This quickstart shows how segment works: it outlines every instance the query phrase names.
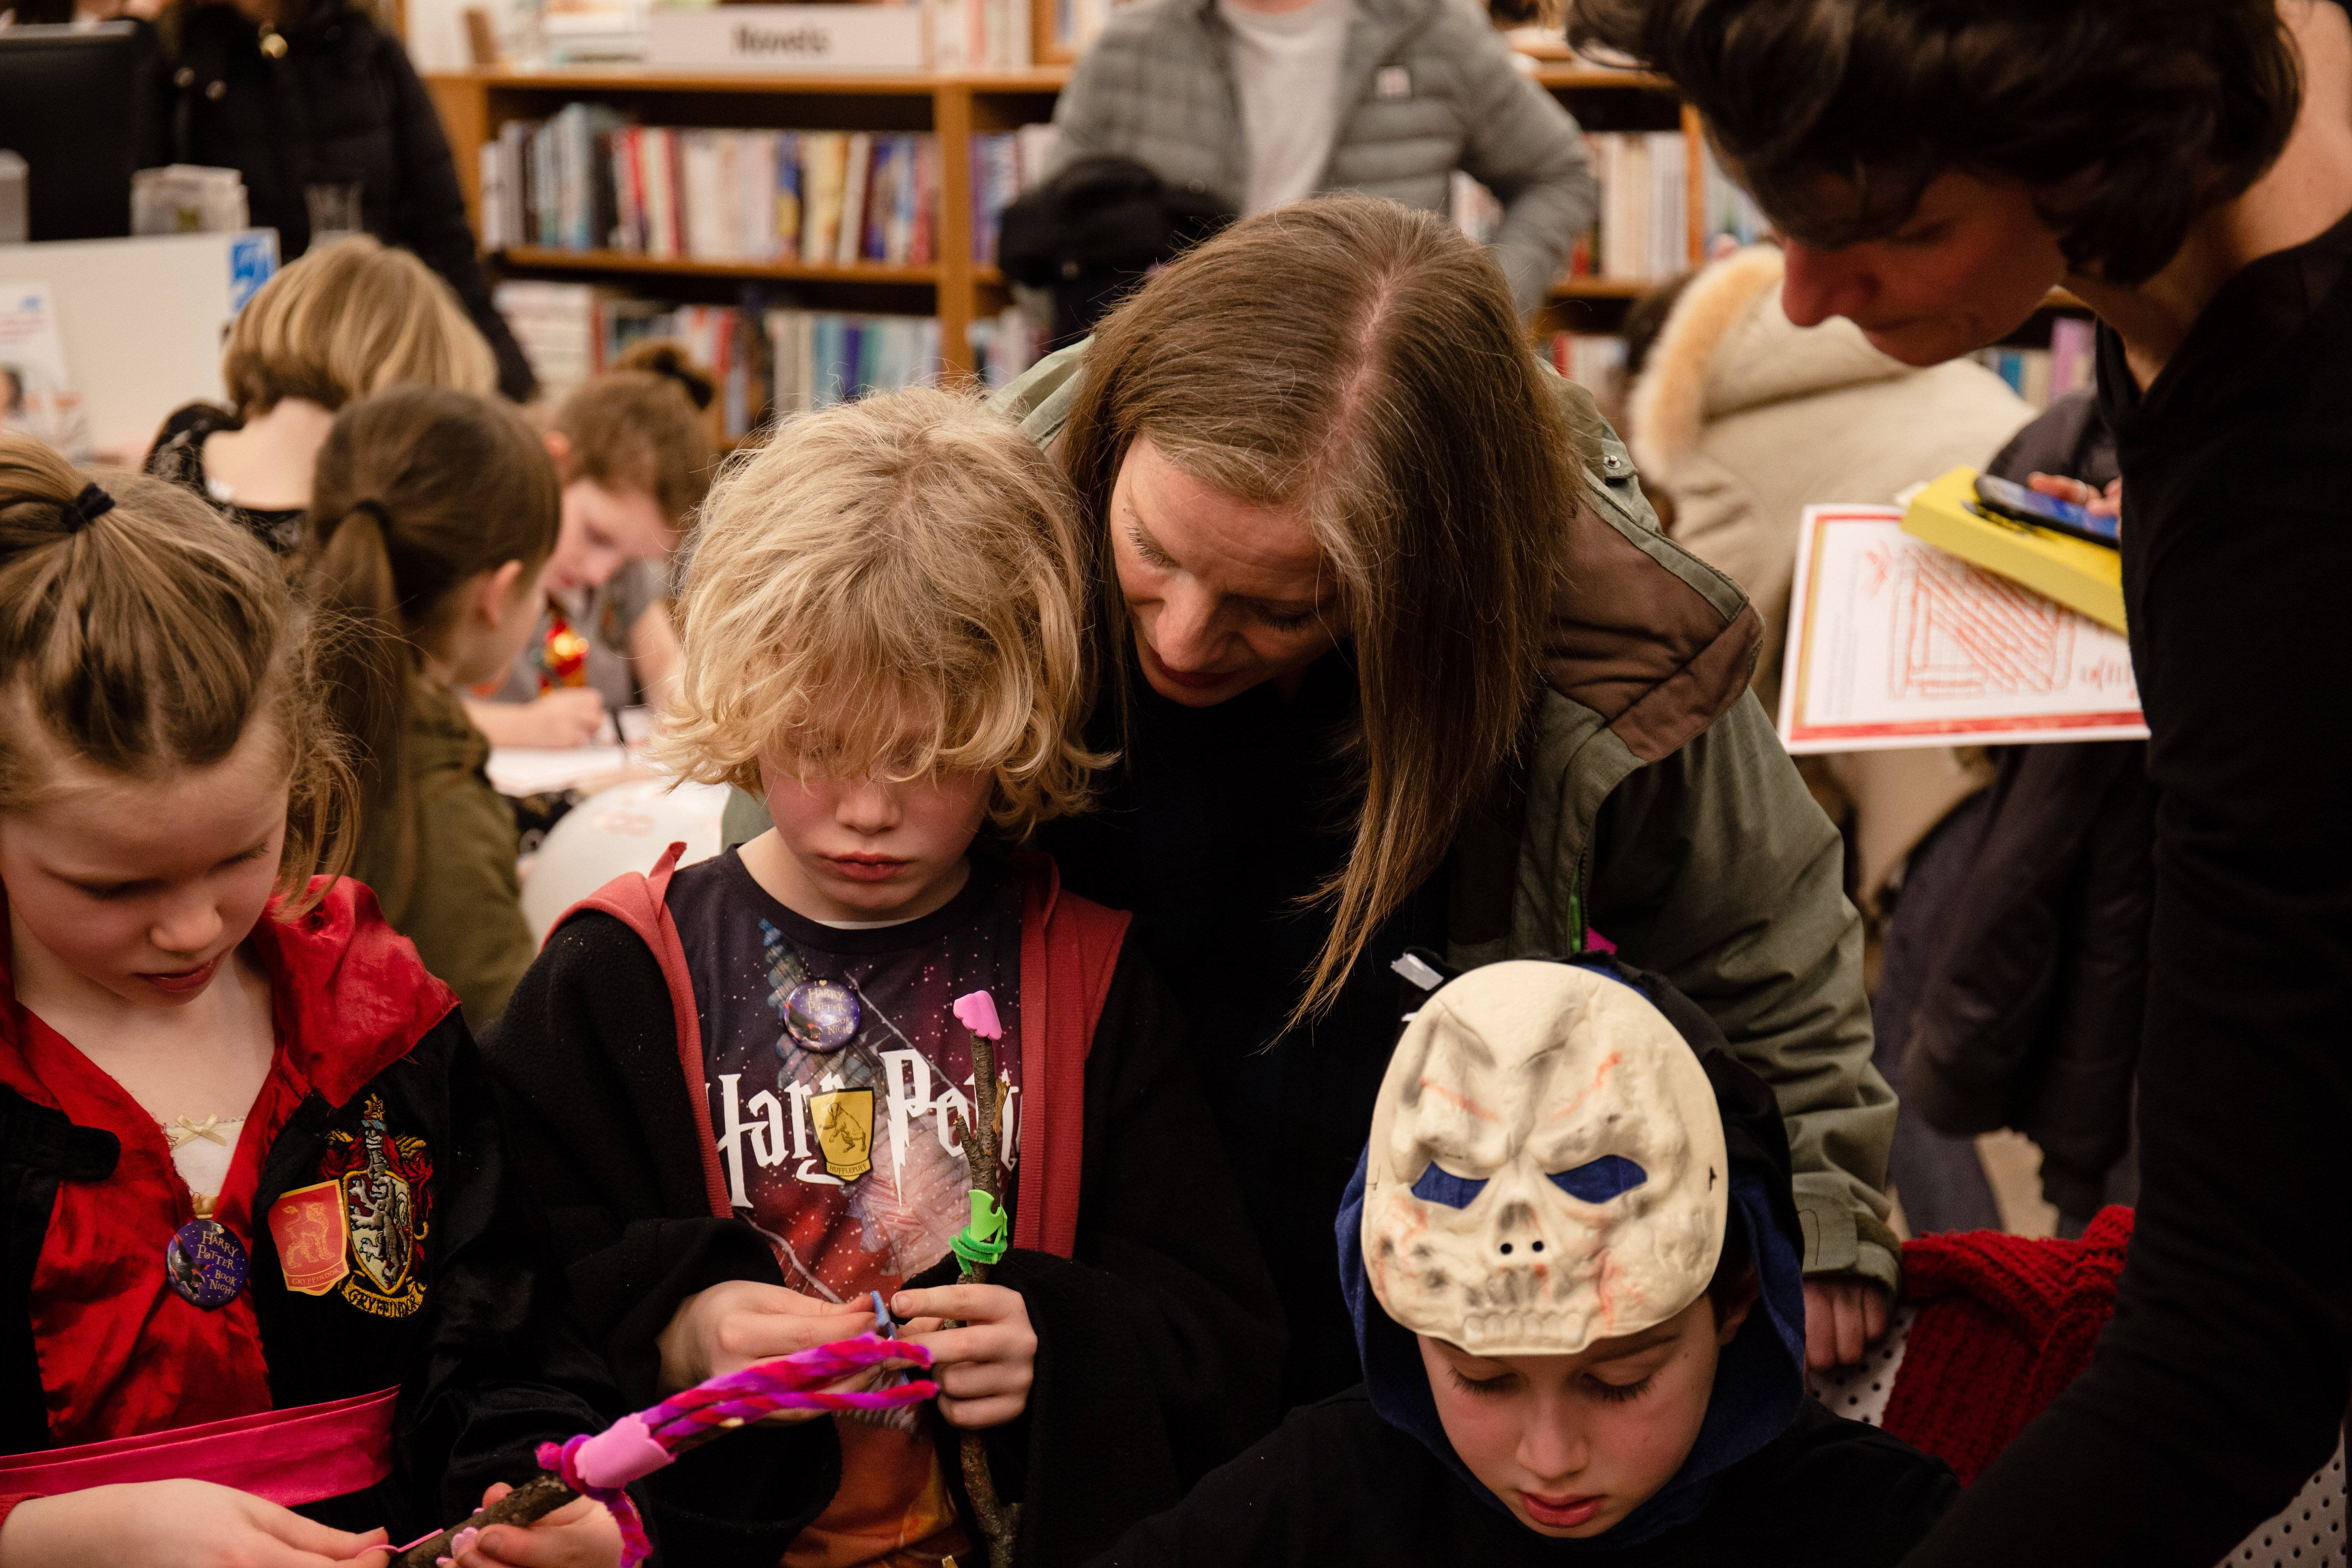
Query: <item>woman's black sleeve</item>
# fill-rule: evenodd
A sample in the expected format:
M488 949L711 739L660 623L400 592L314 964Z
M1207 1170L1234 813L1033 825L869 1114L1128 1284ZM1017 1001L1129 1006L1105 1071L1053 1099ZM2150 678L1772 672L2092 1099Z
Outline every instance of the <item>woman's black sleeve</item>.
M536 1473L537 1445L599 1429L622 1412L601 1362L568 1319L562 1272L537 1205L518 1173L483 1078L481 1060L459 1016L454 1013L435 1029L446 1047L446 1089L449 1133L440 1155L442 1196L433 1225L435 1284L428 1299L433 1323L403 1407L399 1441L404 1468L420 1479L438 1478L441 1517L460 1520L478 1505L483 1489L495 1480L517 1484Z
M1016 1249L997 1268L993 1279L1021 1292L1039 1341L1024 1453L1005 1457L1036 1503L1024 1530L1024 1562L1075 1563L1110 1544L1130 1522L1176 1501L1197 1479L1264 1433L1275 1422L1283 1335L1279 1308L1190 1058L1173 1001L1137 949L1129 947L1115 973L1087 1067L1085 1155L1075 1259Z
M392 217L394 240L419 256L451 286L498 356L499 390L517 402L528 401L536 384L529 362L495 305L472 228L468 223L461 186L436 106L398 40L388 36L380 38L381 63L394 96L393 126L398 161L398 197Z

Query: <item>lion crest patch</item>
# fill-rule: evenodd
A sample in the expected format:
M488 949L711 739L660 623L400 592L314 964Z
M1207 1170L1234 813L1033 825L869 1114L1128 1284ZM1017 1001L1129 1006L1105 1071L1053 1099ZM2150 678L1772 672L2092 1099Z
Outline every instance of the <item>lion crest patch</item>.
M371 1094L364 1103L358 1133L332 1131L320 1173L322 1179L335 1183L347 1220L350 1270L339 1291L352 1306L382 1318L405 1318L419 1310L425 1298L425 1245L430 1231L432 1161L424 1138L394 1135L386 1125L383 1098Z

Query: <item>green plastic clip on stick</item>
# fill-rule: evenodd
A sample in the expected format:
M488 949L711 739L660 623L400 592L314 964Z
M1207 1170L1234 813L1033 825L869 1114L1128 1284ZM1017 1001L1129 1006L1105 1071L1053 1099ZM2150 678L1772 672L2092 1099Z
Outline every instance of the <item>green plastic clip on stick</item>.
M951 1106L949 1114L971 1173L971 1223L950 1244L961 1265L960 1283L985 1283L992 1265L1002 1259L1010 1241L999 1173L999 1137L1004 1098L996 1070L995 1047L1003 1032L991 994L979 990L954 1000L951 1011L969 1031L973 1074L975 1127L968 1127ZM1013 1568L1021 1505L1002 1500L994 1486L982 1434L967 1431L961 1436L960 1452L966 1489L987 1545L991 1568Z

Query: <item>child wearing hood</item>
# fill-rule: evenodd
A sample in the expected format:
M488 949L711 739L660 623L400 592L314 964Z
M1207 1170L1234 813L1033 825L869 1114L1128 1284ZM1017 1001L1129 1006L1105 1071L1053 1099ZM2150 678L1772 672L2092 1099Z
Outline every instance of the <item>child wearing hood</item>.
M1837 1417L1806 1396L1800 1241L1782 1125L1769 1089L1728 1055L1707 1016L1656 978L1598 958L1493 963L1444 984L1410 1019L1381 1087L1369 1142L1338 1221L1341 1271L1367 1377L1363 1386L1294 1412L1272 1437L1203 1479L1181 1506L1133 1528L1097 1566L1174 1564L1549 1564L1588 1559L1623 1568L1895 1563L1958 1494L1949 1468L1875 1428Z

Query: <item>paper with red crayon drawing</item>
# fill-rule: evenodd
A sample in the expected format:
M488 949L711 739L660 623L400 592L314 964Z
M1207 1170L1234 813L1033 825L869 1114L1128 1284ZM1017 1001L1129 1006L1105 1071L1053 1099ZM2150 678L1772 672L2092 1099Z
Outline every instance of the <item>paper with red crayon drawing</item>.
M1804 515L1793 584L1778 729L1790 753L2147 737L2126 641L2122 636L2012 581L1983 570L1903 531L1897 508L1843 505L1808 507Z

